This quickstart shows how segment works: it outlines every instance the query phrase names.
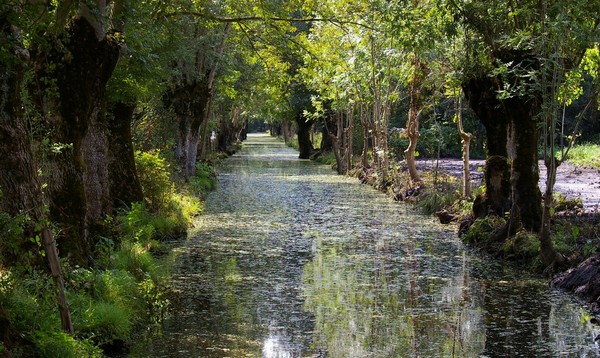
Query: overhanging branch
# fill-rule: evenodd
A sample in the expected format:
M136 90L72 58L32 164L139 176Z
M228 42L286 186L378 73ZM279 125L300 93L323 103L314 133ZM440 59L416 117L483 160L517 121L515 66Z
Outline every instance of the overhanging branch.
M287 22L291 23L298 22L326 22L343 25L344 24L354 25L373 30L377 30L377 29L369 25L356 21L342 19L330 18L309 17L305 18L266 16L263 17L259 16L224 17L216 16L199 12L189 11L179 11L164 15L168 17L187 16L198 17L217 22L228 23L238 23L247 22L264 21Z

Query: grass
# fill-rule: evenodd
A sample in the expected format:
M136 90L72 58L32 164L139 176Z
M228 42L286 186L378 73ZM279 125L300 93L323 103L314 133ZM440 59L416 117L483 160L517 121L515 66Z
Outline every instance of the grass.
M201 199L210 190L214 189L216 182L213 167L203 163L198 166L198 174L186 183L174 184L168 163L158 153L144 153L138 152L136 156L142 186L146 195L145 201L132 204L129 208L112 217L107 217L104 224L112 229L101 237L95 238L96 246L94 252L95 264L89 267L72 266L67 259L63 260L65 285L75 332L72 337L61 331L60 320L56 311L56 287L45 270L29 266L3 267L0 260L0 332L3 336L0 345L0 356L79 357L101 357L107 354L102 348L126 346L136 330L162 321L169 306L168 293L168 273L170 256L166 240L180 236L192 225L192 217L202 211ZM21 236L20 221L0 214L0 228L8 228L11 239ZM27 251L27 255L38 255L38 251Z
M569 153L568 160L571 163L578 166L582 166L591 167L596 169L600 169L600 144L584 144L573 147Z

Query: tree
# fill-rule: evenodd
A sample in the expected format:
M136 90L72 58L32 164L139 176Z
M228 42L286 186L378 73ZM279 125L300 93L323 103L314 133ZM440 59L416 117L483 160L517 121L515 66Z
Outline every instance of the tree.
M490 4L471 1L450 1L454 14L465 25L467 38L463 88L470 105L486 128L487 133L486 194L478 199L473 207L477 217L493 213L502 217L510 210L510 219L506 229L510 232L523 228L535 231L541 228L541 197L538 185L539 174L537 161L538 135L538 123L535 116L540 112L543 99L539 84L539 74L543 67L543 55L539 45L548 34L543 31L542 23L548 21L563 23L562 31L572 27L574 38L565 38L560 52L570 58L567 63L575 64L582 53L580 47L597 27L584 13L593 13L598 5L592 1L551 2L545 16L541 15L540 1L522 1L516 6L513 1L503 1Z
M24 216L30 219L26 222L25 235L40 238L49 269L57 287L57 300L63 331L73 334L73 326L65 293L63 277L55 238L48 225L48 218L44 208L42 188L36 168L37 164L32 149L31 135L24 115L22 94L24 77L30 60L30 54L23 44L19 24L11 22L21 14L9 5L1 5L0 11L0 90L0 210L13 217ZM22 243L4 243L0 246L26 246ZM6 257L6 252L1 253Z

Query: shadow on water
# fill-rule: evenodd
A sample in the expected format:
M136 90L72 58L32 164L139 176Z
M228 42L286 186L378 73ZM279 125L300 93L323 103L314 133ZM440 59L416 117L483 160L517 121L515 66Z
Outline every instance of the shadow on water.
M432 218L415 214L406 206L391 202L384 196L350 178L336 175L326 167L297 159L297 152L264 135L252 135L244 145L242 151L222 163L217 190L209 195L204 215L199 218L198 228L176 251L173 285L177 293L172 312L160 331L148 333L132 351L132 356L173 357L453 357L597 356L596 329L584 320L584 312L565 295L547 288L544 282L513 270L483 256L465 250L450 227L439 226Z

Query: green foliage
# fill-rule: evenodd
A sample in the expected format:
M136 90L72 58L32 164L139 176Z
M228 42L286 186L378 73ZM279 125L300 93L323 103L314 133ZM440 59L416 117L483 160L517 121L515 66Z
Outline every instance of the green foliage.
M424 195L420 195L418 200L416 204L417 209L423 213L429 215L433 214L443 209L447 208L451 206L459 199L460 195L457 191L449 188L444 189L446 190L434 190L430 192L426 192Z
M138 177L144 193L145 198L149 205L150 210L157 212L163 210L169 205L169 201L175 190L170 178L169 167L164 158L160 157L160 151L152 152L144 152L136 151L135 155Z
M336 165L336 160L335 155L333 152L329 151L327 152L321 153L315 160L319 163L327 165L332 166Z
M83 313L79 318L79 326L78 331L83 335L95 340L97 344L103 344L119 340L126 340L130 336L132 329L132 323L135 319L128 306L113 302L101 301L91 301Z
M169 166L164 158L157 153L141 152L137 151L136 156L136 162L140 183L143 189L146 203L133 203L131 209L120 216L120 220L124 234L137 242L147 243L152 239L178 236L185 232L191 223L191 217L200 212L201 208L199 198L193 196L177 193L169 172ZM213 189L216 183L213 170L208 164L200 164L198 173L195 177L191 178L189 187L198 194Z
M600 170L600 145L596 144L584 144L577 146L573 147L569 153L568 157L568 161L575 165L581 166L592 167Z
M528 231L523 230L518 232L513 236L507 239L502 245L502 252L508 257L513 257L519 259L530 260L535 258L539 255L540 249L540 241L537 233L533 233Z
M28 219L25 215L21 215L14 217L4 212L0 212L0 252L2 261L12 261L12 259L21 255L22 253L21 246L24 241L24 229L28 224Z
M40 357L57 358L103 357L102 351L87 340L78 340L64 332L59 331L53 332L37 331L33 336L33 342L36 348L36 355Z
M201 196L206 194L207 192L216 189L216 174L212 166L208 163L196 163L196 173L189 181L189 185L192 191L196 193Z
M485 246L493 244L492 240L495 238L495 234L506 224L506 220L497 216L490 215L485 217L476 219L463 237L463 241L467 243L474 244L481 246Z
M141 280L147 277L150 277L154 279L159 279L160 271L155 260L146 247L145 247L140 243L132 243L127 241L123 243L121 248L115 253L114 266L118 269L124 270L133 274L137 278Z

